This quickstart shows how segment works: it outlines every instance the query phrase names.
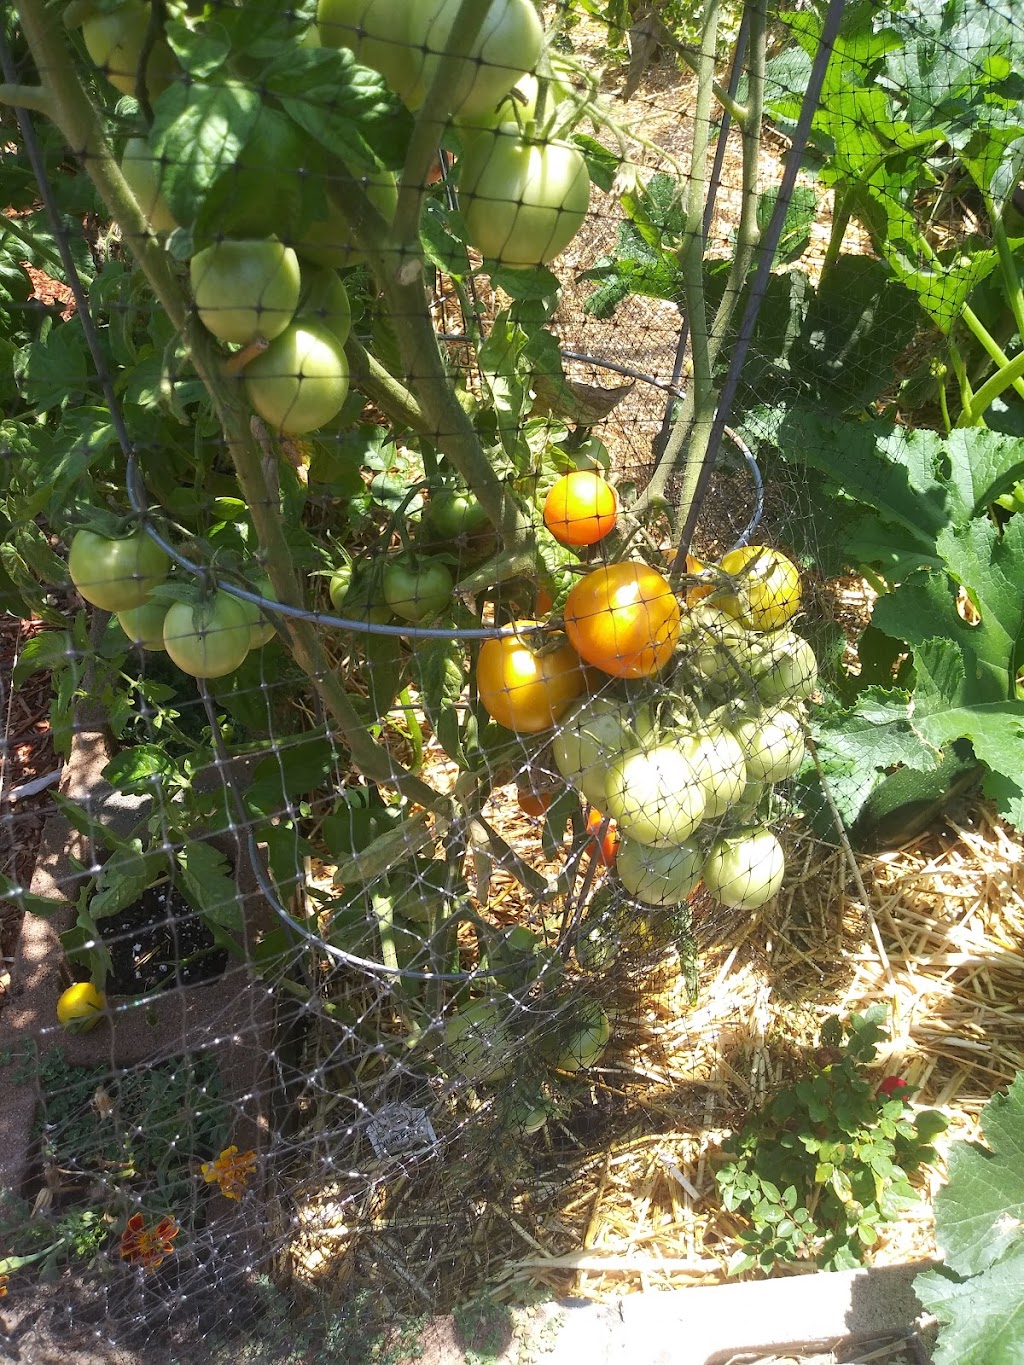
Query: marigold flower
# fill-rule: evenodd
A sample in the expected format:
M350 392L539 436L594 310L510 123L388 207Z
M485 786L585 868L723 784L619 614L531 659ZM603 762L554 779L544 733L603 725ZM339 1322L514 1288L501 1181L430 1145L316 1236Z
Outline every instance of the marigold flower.
M8 1293L9 1276L3 1273L0 1277L0 1297L5 1297Z
M146 1228L143 1213L137 1212L130 1217L120 1239L120 1256L134 1264L141 1264L146 1271L157 1268L166 1257L174 1251L173 1240L181 1230L172 1216L165 1216L154 1228Z
M221 1194L228 1199L239 1200L254 1175L257 1158L255 1152L251 1151L240 1154L237 1145L231 1145L223 1150L215 1161L211 1163L203 1162L201 1166L202 1175L207 1184L215 1183L219 1186Z

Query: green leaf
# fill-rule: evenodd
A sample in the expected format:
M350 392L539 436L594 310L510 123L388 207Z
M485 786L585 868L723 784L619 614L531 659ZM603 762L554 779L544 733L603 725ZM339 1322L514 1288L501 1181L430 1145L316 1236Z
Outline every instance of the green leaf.
M938 1341L932 1357L934 1365L1017 1365L1024 1357L1024 1250L1022 1246L983 1274L961 1283L948 1272L933 1270L915 1277L914 1290L925 1309L936 1317L940 1325Z
M132 839L125 842L111 854L104 864L97 878L96 888L88 904L89 913L94 921L114 915L133 904L155 880L163 863L163 855L159 850L144 852L140 840Z
M208 843L188 841L177 851L176 859L180 869L185 894L202 915L213 924L237 934L242 934L244 919L240 891L232 875L226 857Z
M66 908L67 902L33 894L10 879L7 875L0 873L0 898L32 914L47 915Z
M112 785L122 791L131 793L150 791L177 774L177 765L162 746L142 744L121 751L103 768L102 776Z
M63 406L72 398L86 393L92 381L80 322L75 319L65 324L50 327L48 318L38 339L17 350L14 356L13 372L23 399L39 413Z
M817 195L811 186L796 186L786 209L782 231L773 261L773 268L794 262L804 253L810 242L810 230L817 217ZM778 198L778 187L770 186L760 198L757 205L757 223L759 232L763 236L773 215Z
M981 1127L988 1149L961 1141L951 1145L947 1166L947 1182L935 1199L936 1236L948 1267L961 1276L973 1275L995 1264L1008 1253L1024 1254L1024 1072L1018 1072L1007 1093L994 1095L982 1112Z
M211 82L175 82L154 101L154 121L150 139L155 157L163 159L162 191L176 219L185 225L193 222L207 192L222 173L235 163L257 120L263 104L257 88L238 81Z
M894 381L894 364L914 337L920 316L912 295L892 281L884 264L866 255L841 255L824 277L809 303L800 335L789 356L790 369L814 386L819 400L840 411L858 410L879 396Z
M334 48L302 48L288 47L260 73L265 88L279 97L285 110L310 136L343 161L354 172L371 172L382 166L396 169L402 166L412 127L412 116L393 93L380 73L357 64L351 50Z
M13 671L13 681L16 687L22 685L27 678L40 671L51 672L65 667L75 658L75 650L70 633L66 631L47 630L36 633L24 645Z
M287 738L276 745L274 753L256 766L245 792L246 805L253 812L270 816L286 813L293 798L306 795L322 787L336 766L337 754L329 736L321 733Z

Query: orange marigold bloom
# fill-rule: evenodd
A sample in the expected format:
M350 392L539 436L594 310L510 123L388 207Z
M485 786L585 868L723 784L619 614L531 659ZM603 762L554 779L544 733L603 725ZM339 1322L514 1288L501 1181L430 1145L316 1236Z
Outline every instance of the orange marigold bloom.
M165 1216L154 1228L146 1228L142 1212L137 1212L130 1217L120 1239L120 1256L134 1264L141 1264L146 1271L157 1268L166 1257L174 1252L173 1240L181 1230L172 1216Z
M237 1145L231 1145L223 1150L215 1161L211 1163L205 1162L200 1166L205 1183L218 1185L223 1196L229 1199L240 1200L254 1174L257 1158L255 1152L251 1151L239 1154Z
M0 1277L0 1297L5 1297L8 1293L9 1276L3 1273Z

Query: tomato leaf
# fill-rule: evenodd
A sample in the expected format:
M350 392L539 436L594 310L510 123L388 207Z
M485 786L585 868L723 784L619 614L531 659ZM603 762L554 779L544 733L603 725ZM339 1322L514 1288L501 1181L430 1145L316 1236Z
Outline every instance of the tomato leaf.
M412 127L412 117L378 72L358 65L349 49L289 47L265 68L261 76L265 88L279 97L285 109L306 132L356 172L372 171L382 166L394 170L402 166Z
M120 790L131 793L155 791L162 783L177 775L177 765L162 746L150 744L141 744L121 751L103 768L102 777Z
M176 858L181 874L184 891L190 901L211 924L241 935L244 921L241 893L231 873L227 858L210 844L189 840L177 851Z
M211 82L175 82L154 102L154 121L150 139L155 157L163 161L162 191L176 219L183 224L190 224L198 214L206 194L221 174L235 163L260 114L262 102L258 89L238 81Z

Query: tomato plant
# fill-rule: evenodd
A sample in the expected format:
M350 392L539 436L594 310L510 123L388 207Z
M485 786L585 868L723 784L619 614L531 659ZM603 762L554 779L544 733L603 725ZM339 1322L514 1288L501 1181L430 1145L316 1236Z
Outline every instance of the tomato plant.
M528 787L519 786L517 790L517 804L524 814L536 818L544 816L550 807L554 798L554 793L550 791L539 792Z
M443 539L453 542L487 528L489 524L488 516L476 495L467 490L449 488L432 495L428 504L427 517L431 530Z
M618 502L615 488L594 471L574 471L559 478L548 493L544 504L543 515L545 524L555 538L565 545L582 546L594 544L614 529L618 510Z
M506 1012L498 1001L486 999L469 1003L448 1019L445 1030L445 1043L457 1070L473 1083L501 1080L512 1069L516 1044L508 1026Z
M246 391L252 406L273 429L285 435L299 435L319 429L335 418L343 406L349 387L349 368L345 352L328 324L306 320L290 324L265 351L250 361L245 370Z
M170 568L170 561L165 552L142 530L121 538L110 538L84 528L76 533L71 543L68 564L72 582L85 600L106 611L119 612L142 606L147 600L152 589L164 581Z
M532 733L551 728L585 689L586 678L577 655L568 643L556 636L553 640L532 633L507 635L485 641L480 651L477 667L477 685L480 702L494 720L514 731ZM523 631L539 623L523 620L515 623L515 631Z
M725 836L713 845L703 863L701 874L705 886L710 895L728 907L739 909L757 909L777 894L781 887L785 869L785 855L779 841L769 829L760 827Z
M656 570L642 563L624 562L595 569L572 588L566 601L564 614L566 634L581 656L589 663L614 676L630 678L649 676L660 671L671 657L680 638L681 616L679 605L667 580Z
M110 82L123 94L136 95L139 65L150 22L151 10L144 0L126 0L116 8L89 16L82 25L82 34L89 56ZM146 65L147 90L151 98L161 92L180 71L166 40L160 35L152 46Z
M454 586L452 574L445 564L436 559L415 559L403 557L390 562L383 575L383 593L389 608L396 615L409 622L416 623L437 615L450 603Z
M244 660L251 644L252 624L251 615L242 601L218 589L212 596L197 603L185 602L174 603L168 610L164 622L164 644L170 658L184 672L198 678L217 678L234 671Z
M585 998L575 1000L566 1005L567 1017L560 1020L554 1032L542 1040L541 1049L549 1063L555 1070L573 1073L596 1065L604 1054L611 1037L611 1023L599 1001Z
M193 298L203 324L213 335L226 342L246 344L259 337L270 341L284 332L291 322L299 303L301 283L298 259L293 249L274 239L247 241L222 240L196 253L191 259L189 270ZM272 370L268 373L292 375L296 370Z
M507 267L526 267L542 265L561 253L583 225L589 203L590 183L584 159L576 149L566 143L525 141L515 123L480 133L472 141L458 164L460 205L469 240L485 258Z
M322 44L351 48L358 62L379 71L401 98L408 100L416 89L421 54L417 53L411 44L409 30L410 11L414 8L407 0L319 0L317 11L317 26Z

